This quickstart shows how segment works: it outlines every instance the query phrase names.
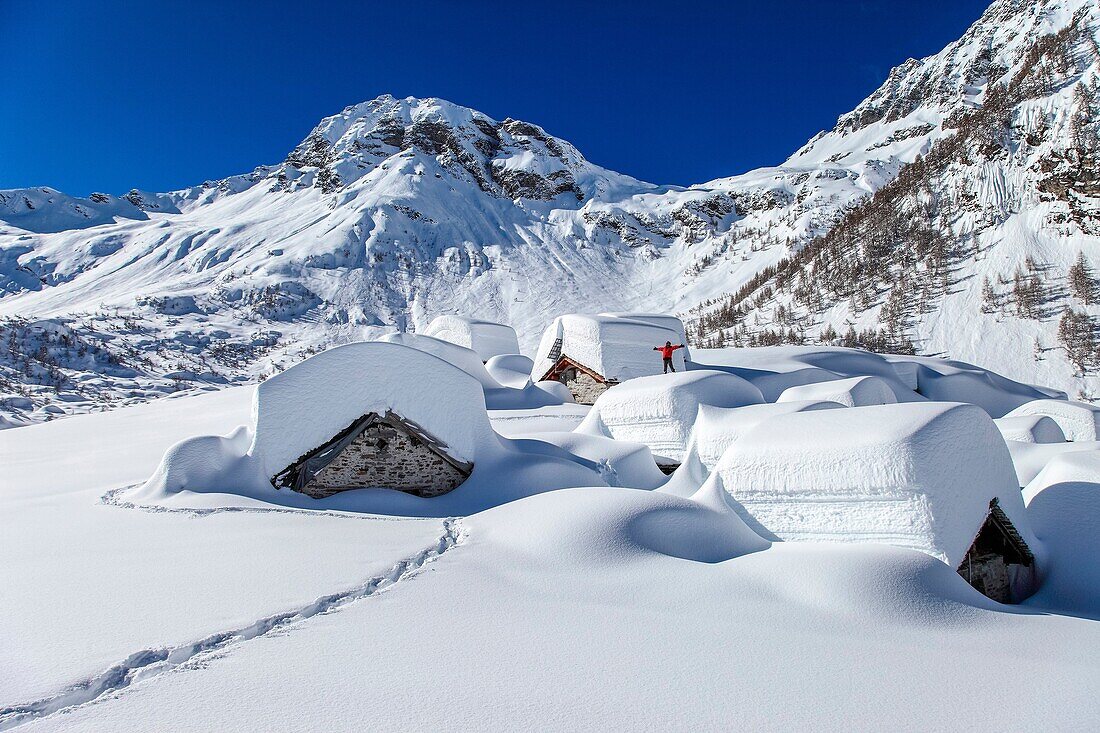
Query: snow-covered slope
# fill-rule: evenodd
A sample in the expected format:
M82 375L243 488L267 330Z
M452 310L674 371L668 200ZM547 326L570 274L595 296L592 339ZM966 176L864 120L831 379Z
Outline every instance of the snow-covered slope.
M1064 296L1066 271L1080 250L1089 259L1096 244L1095 161L1097 56L1095 42L1097 12L1087 0L997 1L963 37L936 56L898 66L879 90L779 166L686 188L651 185L595 165L568 143L527 122L495 119L444 100L378 97L323 120L281 163L177 192L74 199L47 188L0 192L0 374L0 419L16 422L259 378L326 346L394 330L423 330L436 315L452 313L512 324L527 352L551 318L566 312L645 311L691 313L691 340L698 344L800 339L875 327L892 281L907 273L893 311L912 315L886 339L862 338L868 346L913 346L921 353L944 353L1068 391L1100 389L1092 377L1080 379L1054 336L1063 304L1096 310ZM1029 266L1048 283L1046 304L1024 319L1004 307L982 314L979 297L985 274L1003 298L1016 266ZM844 239L836 253L795 279L790 265L775 269L798 251L818 252L826 235ZM853 216L884 222L883 207L908 226L887 228L881 243L848 234Z
M384 96L324 119L282 164L161 196L138 194L94 206L48 190L5 192L0 239L0 336L10 347L0 361L0 388L7 393L6 412L35 420L48 415L42 405L61 412L115 400L142 399L179 388L252 379L325 346L393 330L419 330L441 313L467 314L514 324L530 344L552 315L571 310L636 310L640 304L673 310L690 242L727 230L735 216L732 198L720 190L658 187L592 165L571 145L530 124L509 119L502 122L449 102Z
M1100 679L1096 531L1100 507L1095 461L1063 460L1036 480L1030 505L1051 571L1039 593L1016 608L981 597L953 568L921 552L884 545L762 541L722 505L637 489L597 487L550 491L455 520L419 520L326 510L300 510L237 496L234 506L147 505L125 490L149 475L174 441L201 433L224 433L249 420L249 386L0 432L0 583L0 729L24 731L273 730L568 730L650 728L672 731L728 730L732 720L748 729L842 730L1090 730L1096 725ZM583 440L607 459L607 439ZM821 411L852 419L862 407Z
M972 359L1016 379L1045 384L1090 398L1100 388L1093 332L1097 315L1096 265L1100 250L1100 182L1095 171L1100 158L1100 50L1100 6L1077 0L1037 2L999 0L960 39L935 56L898 66L879 90L795 154L786 165L865 164L920 159L846 213L840 223L788 261L762 273L739 292L698 309L693 333L721 342L744 344L820 341Z

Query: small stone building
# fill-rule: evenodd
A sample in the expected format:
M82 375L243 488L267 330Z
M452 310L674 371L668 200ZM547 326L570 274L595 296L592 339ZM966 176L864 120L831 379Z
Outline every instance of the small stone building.
M532 379L536 381L556 380L566 385L578 403L591 404L611 387L628 379L659 374L663 370L661 357L652 348L668 341L677 344L682 343L680 332L653 322L611 315L570 314L556 318L543 335L534 363ZM674 366L680 372L686 368L682 349L674 353Z
M253 441L249 451L253 463L275 489L297 491L318 499L344 491L367 488L387 488L429 498L450 492L468 480L480 456L498 449L498 440L489 423L482 386L465 371L429 353L389 342L352 343L323 352L258 385L253 407Z
M989 512L974 541L956 571L974 588L988 597L1002 603L1013 603L1029 595L1029 590L1035 583L1035 559L1031 550L1000 505L996 498L990 502Z
M606 379L602 375L562 354L551 369L543 376L541 381L559 381L567 387L577 403L582 404L594 404L598 397L619 382Z
M274 477L273 484L278 488L289 488L316 498L323 498L347 490L369 487L394 489L423 497L432 497L447 493L463 483L472 472L472 464L456 460L445 452L446 446L414 423L388 410L384 415L371 414L361 417L321 446L303 456Z
M769 540L887 544L921 551L944 562L984 595L1001 602L1019 602L1035 590L1037 578L1035 559L1029 547L1034 541L1013 465L1003 438L987 413L973 404L925 402L797 412L764 419L728 446L707 480L726 492L730 504L754 531Z

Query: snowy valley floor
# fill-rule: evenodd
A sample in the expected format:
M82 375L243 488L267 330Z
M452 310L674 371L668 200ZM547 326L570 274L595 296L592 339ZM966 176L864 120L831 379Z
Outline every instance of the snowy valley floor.
M0 432L0 554L0 729L109 731L188 730L581 730L604 729L1083 730L1100 718L1100 621L1088 603L1059 611L1054 586L1020 607L999 606L974 592L950 568L923 554L886 547L780 543L755 551L717 513L676 496L628 489L573 489L541 494L455 521L395 519L253 507L236 510L145 510L115 500L114 491L148 478L169 445L189 435L226 432L247 421L251 388L240 388Z

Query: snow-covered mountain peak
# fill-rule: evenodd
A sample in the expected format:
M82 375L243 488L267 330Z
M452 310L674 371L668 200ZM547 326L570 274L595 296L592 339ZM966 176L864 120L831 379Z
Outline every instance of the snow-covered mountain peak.
M785 163L790 166L836 163L851 165L870 160L887 161L893 158L907 163L927 152L953 117L982 105L986 90L996 85L1006 86L1028 64L1034 41L1075 23L1087 26L1100 23L1100 6L1093 0L995 0L964 34L937 54L921 59L910 58L892 69L886 81L851 111L840 116L834 129L819 133Z
M575 147L534 124L510 118L499 122L476 110L436 98L396 98L389 94L346 108L338 114L323 119L285 161L295 170L318 169L314 183L327 193L343 188L369 175L392 159L415 160L411 168L413 175L424 175L428 167L442 179L444 171L469 180L484 192L496 197L547 201L563 197L581 201L604 193L609 179L623 179L639 183L589 164Z

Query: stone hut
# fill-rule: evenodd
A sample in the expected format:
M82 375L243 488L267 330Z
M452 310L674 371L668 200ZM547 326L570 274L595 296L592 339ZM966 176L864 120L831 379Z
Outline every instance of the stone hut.
M369 414L358 419L327 442L299 459L274 477L273 484L278 488L287 488L304 493L314 498L324 498L343 491L367 486L391 488L423 497L437 496L453 490L468 478L473 468L472 464L454 459L446 453L446 446L415 424L388 410L384 415Z
M344 491L365 488L388 488L430 498L454 490L472 474L479 452L493 448L494 433L489 425L481 385L461 369L431 354L397 344L370 342L345 345L319 354L258 385L254 406L254 438L250 450L275 488L298 491L319 499Z
M662 370L662 361L652 348L668 342L683 343L677 331L653 322L618 316L570 314L556 318L544 333L534 361L532 379L536 381L554 380L566 385L578 403L593 404L597 398L611 387L628 379L659 374ZM686 369L682 349L674 353L674 367L680 371Z
M731 505L751 527L768 540L881 543L921 551L944 562L980 592L1000 602L1018 602L1033 592L1037 581L1034 541L1011 459L1002 436L987 413L977 406L958 403L926 402L795 412L765 419L729 445L708 479L727 493Z
M973 587L991 599L1004 603L1011 603L1019 599L1021 587L1030 586L1034 581L1035 558L1028 545L1000 505L998 499L992 499L989 506L989 513L956 571Z

